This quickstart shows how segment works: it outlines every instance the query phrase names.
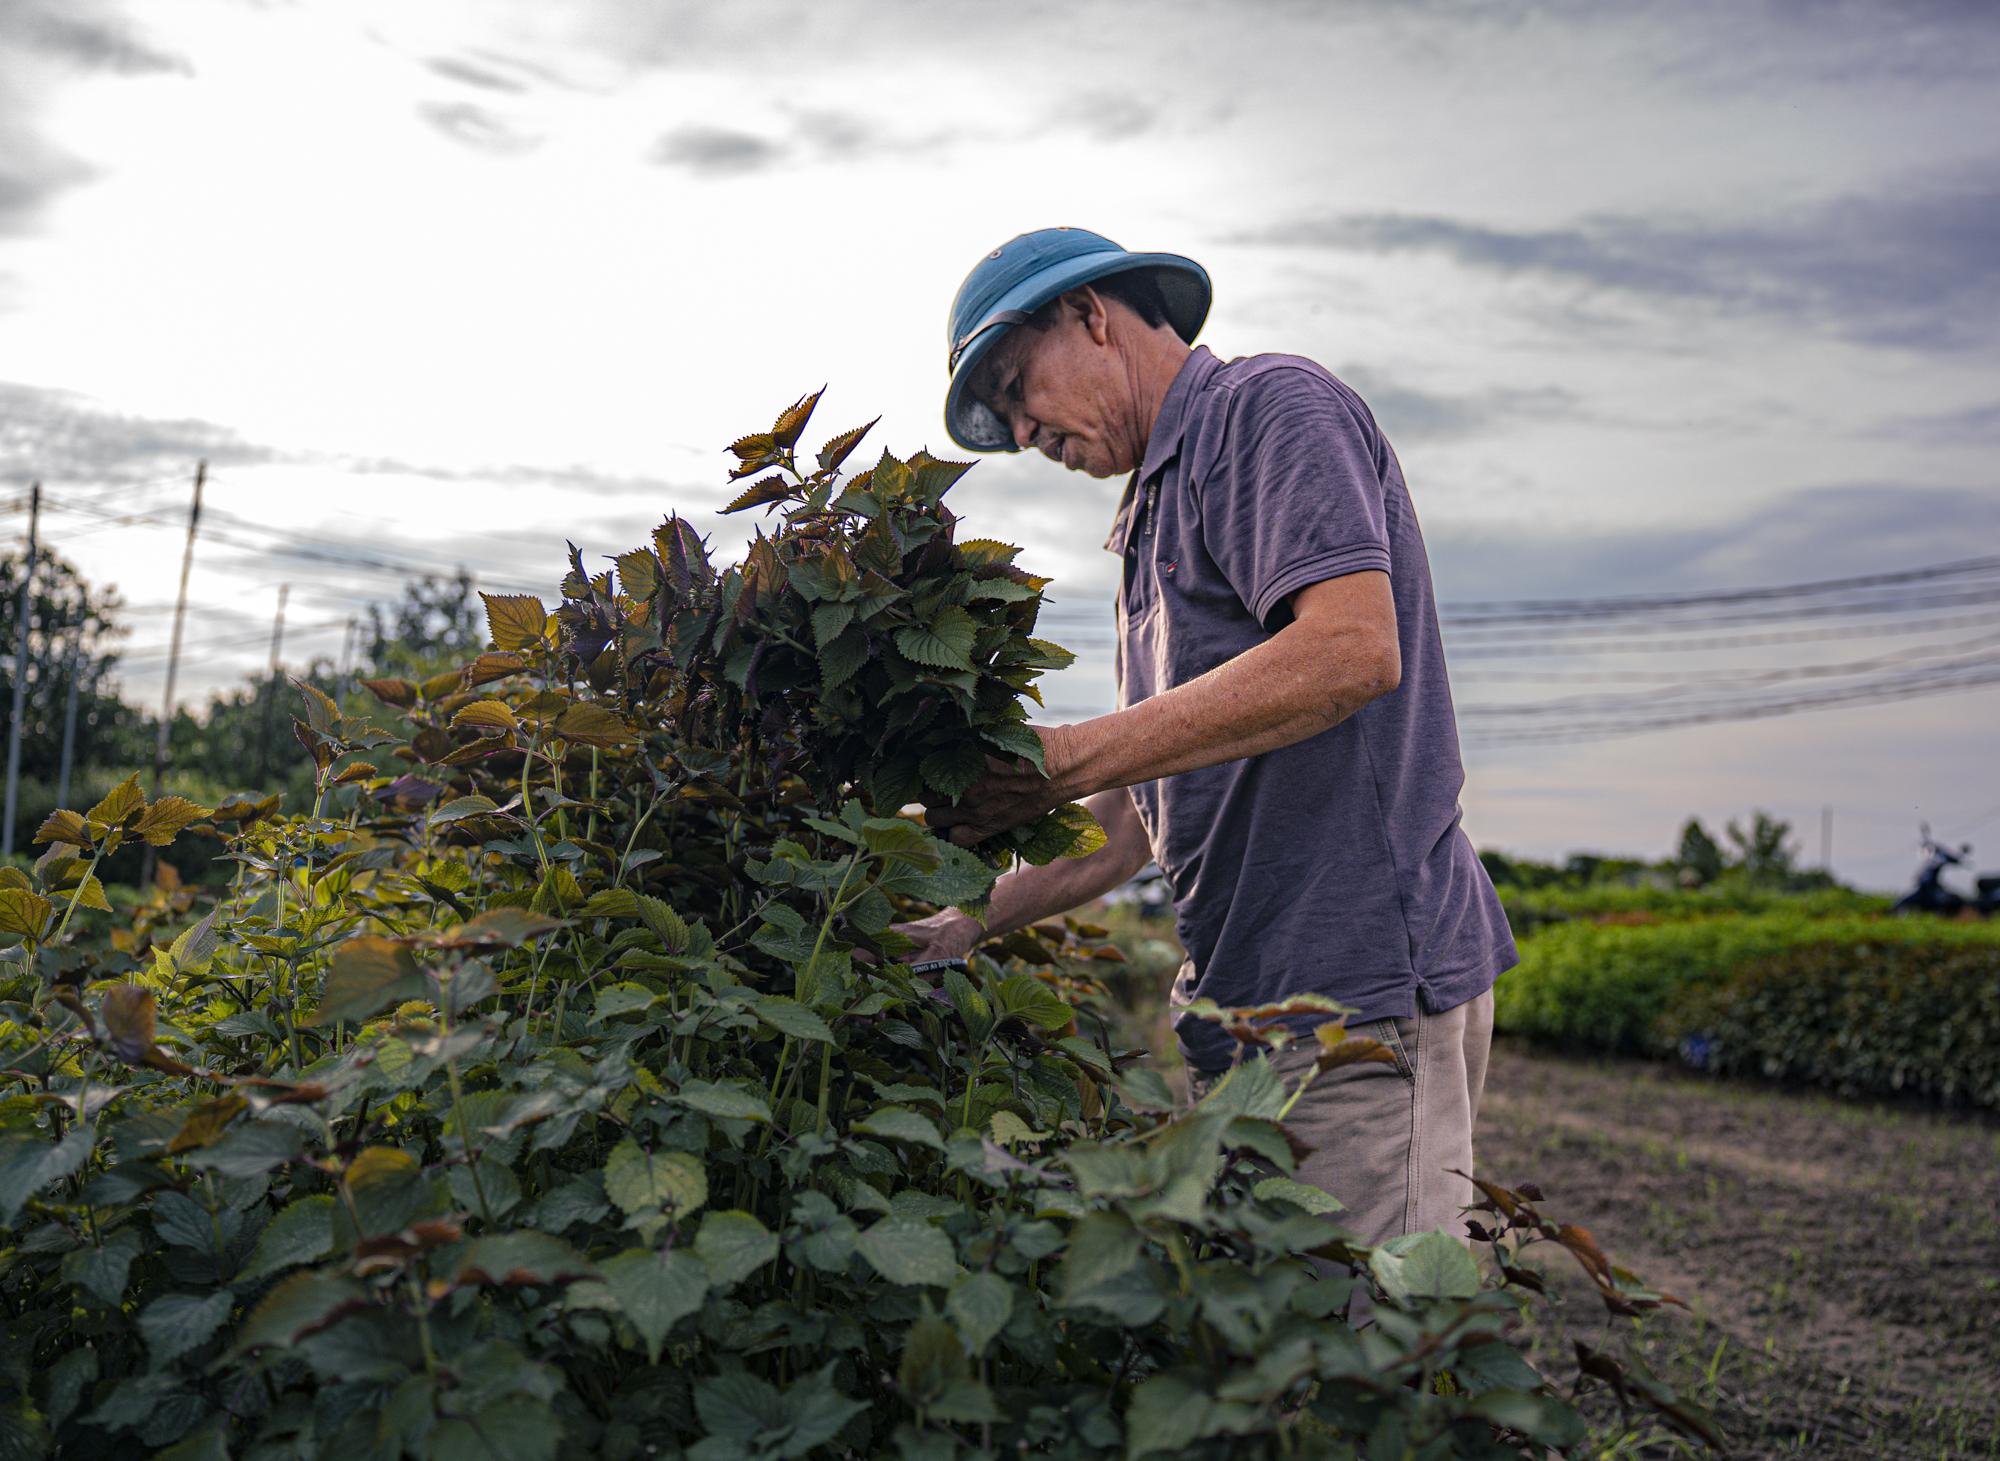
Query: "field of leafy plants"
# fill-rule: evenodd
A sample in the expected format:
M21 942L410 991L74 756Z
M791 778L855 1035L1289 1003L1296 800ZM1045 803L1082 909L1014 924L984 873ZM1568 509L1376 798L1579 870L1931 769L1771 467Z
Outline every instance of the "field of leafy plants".
M1850 913L1817 916L1808 908L1738 914L1694 914L1672 922L1572 921L1543 927L1521 942L1522 963L1496 985L1496 1028L1570 1047L1674 1057L1704 1069L1812 1083L1847 1094L1918 1095L1951 1104L2000 1109L2000 925Z
M1530 1249L1574 1260L1614 1315L1667 1303L1519 1188L1482 1183L1472 1250L1438 1233L1365 1248L1343 1234L1333 1199L1295 1181L1288 1090L1252 1059L1191 1111L1115 1032L1093 970L1117 960L1097 927L1071 922L1011 937L935 977L910 968L896 922L951 904L977 909L1005 860L1087 855L1103 834L1073 806L971 852L937 839L903 808L959 796L994 756L1039 757L1023 701L1065 652L1033 636L1043 587L1002 543L959 540L945 494L964 468L921 454L842 474L866 427L801 454L811 397L733 447L738 509L770 513L740 564L719 567L683 518L596 573L573 548L559 603L489 596L490 649L430 679L369 681L367 707L303 688L296 732L317 770L309 808L252 792L209 808L124 783L94 806L49 817L33 868L0 871L0 1456L555 1458L1541 1456L1579 1439L1578 1387L1607 1389L1697 1438L1711 1423L1613 1346L1577 1346L1577 1374L1557 1381L1530 1369L1508 1339L1542 1285ZM114 916L98 872L120 847L143 841L165 855L160 883ZM221 847L227 882L182 886L172 861L194 838ZM1251 1041L1279 1041L1293 1004L1216 1014ZM1316 1072L1380 1052L1324 1025Z

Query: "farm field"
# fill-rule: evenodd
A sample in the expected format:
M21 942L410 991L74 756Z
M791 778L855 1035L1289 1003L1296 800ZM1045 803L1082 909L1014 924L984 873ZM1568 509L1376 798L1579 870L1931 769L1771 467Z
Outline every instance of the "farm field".
M1693 1313L1640 1320L1654 1367L1712 1409L1741 1457L1957 1458L2000 1454L2000 1203L2000 1122L1709 1078L1637 1058L1562 1056L1504 1037L1496 1043L1477 1137L1481 1174L1506 1183L1534 1180L1555 1207L1591 1229L1616 1260L1687 1300ZM1549 1268L1570 1302L1541 1312L1532 1344L1538 1360L1566 1357L1572 1337L1600 1343L1606 1319L1560 1265ZM1646 1426L1606 1455L1682 1455L1674 1443L1641 1444ZM1601 1435L1616 1435L1615 1412L1597 1414Z

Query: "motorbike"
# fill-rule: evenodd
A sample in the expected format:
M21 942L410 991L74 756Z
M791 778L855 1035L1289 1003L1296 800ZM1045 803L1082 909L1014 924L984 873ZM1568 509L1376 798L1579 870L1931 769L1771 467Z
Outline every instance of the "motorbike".
M1984 917L2000 913L2000 875L1974 875L1975 893L1969 897L1944 883L1943 878L1947 868L1970 868L1971 844L1961 844L1956 851L1936 841L1931 835L1928 824L1923 824L1921 831L1925 860L1912 889L1894 904L1890 910L1894 915L1922 912L1948 916L1957 916L1968 912Z

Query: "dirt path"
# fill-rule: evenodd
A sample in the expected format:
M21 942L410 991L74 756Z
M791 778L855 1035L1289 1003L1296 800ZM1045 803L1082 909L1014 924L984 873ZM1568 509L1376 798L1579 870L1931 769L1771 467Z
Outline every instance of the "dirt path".
M1505 1182L1532 1181L1543 1187L1549 1211L1590 1228L1616 1261L1689 1301L1693 1315L1646 1321L1641 1330L1649 1360L1716 1410L1741 1457L2000 1457L2000 1124L1711 1080L1647 1062L1557 1057L1503 1041L1495 1048L1477 1141L1481 1171ZM1533 1342L1556 1369L1571 1337L1602 1342L1606 1321L1585 1286L1554 1266L1569 1302L1539 1326ZM1683 1454L1642 1431L1614 1449L1621 1457Z

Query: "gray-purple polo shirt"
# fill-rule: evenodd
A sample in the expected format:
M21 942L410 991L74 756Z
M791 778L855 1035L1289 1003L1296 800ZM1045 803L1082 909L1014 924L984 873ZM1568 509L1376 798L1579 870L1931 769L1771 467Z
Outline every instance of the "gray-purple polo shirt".
M1499 901L1461 826L1459 798L1464 779L1425 546L1397 458L1359 396L1317 364L1291 355L1264 355L1223 362L1197 347L1171 386L1105 546L1122 557L1117 675L1121 708L1191 680L1275 635L1290 620L1290 596L1314 583L1369 569L1389 574L1402 653L1400 686L1327 731L1276 751L1134 786L1129 791L1175 894L1178 932L1188 957L1172 992L1176 1009L1199 997L1237 1007L1307 991L1337 998L1364 1020L1447 1010L1484 992L1518 957ZM1188 1063L1207 1070L1230 1064L1236 1041L1212 1023L1177 1015L1174 1025Z

